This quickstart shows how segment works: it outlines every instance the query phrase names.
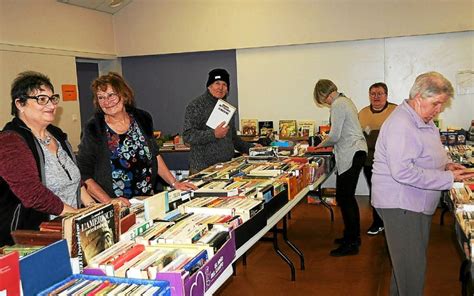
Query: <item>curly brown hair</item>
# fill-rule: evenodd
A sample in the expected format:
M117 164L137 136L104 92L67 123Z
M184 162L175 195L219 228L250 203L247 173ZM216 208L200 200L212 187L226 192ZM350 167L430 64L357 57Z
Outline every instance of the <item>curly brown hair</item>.
M93 94L93 103L97 111L102 111L98 101L97 93L100 89L100 91L105 91L109 85L110 85L114 92L118 94L123 101L126 108L135 107L134 92L128 84L121 75L115 72L110 72L107 74L99 77L94 80L91 84L91 90Z

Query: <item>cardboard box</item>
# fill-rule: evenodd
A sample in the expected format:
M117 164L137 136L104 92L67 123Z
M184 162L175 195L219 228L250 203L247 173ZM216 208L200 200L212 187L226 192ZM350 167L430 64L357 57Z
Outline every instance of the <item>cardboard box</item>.
M23 290L24 295L46 295L71 279L82 278L96 280L107 280L113 283L121 283L142 284L159 286L160 290L153 295L166 296L171 295L169 283L164 281L157 281L115 278L113 277L104 277L90 276L82 274L72 274L72 271L67 243L66 240L61 240L20 259L20 272Z

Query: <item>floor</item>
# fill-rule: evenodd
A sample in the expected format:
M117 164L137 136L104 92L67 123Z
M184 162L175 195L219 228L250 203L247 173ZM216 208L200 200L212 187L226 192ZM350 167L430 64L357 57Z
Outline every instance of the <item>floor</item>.
M282 249L292 260L297 268L295 282L290 281L290 269L274 252L270 242L258 242L247 254L247 265L243 266L241 258L237 264L236 275L230 278L215 294L220 296L275 295L329 295L333 296L344 295L388 295L391 269L390 262L383 235L369 236L364 233L371 223L371 211L367 197L358 197L361 216L362 244L359 255L335 258L328 255L329 251L335 247L332 241L342 233L342 221L339 211L335 207L335 222L331 223L329 211L320 205L307 204L305 198L292 212L292 218L289 222L289 237L305 254L305 270L299 270L299 259L286 245L281 244ZM454 233L454 217L449 213L445 215L444 225L440 225L440 208L433 218L428 256L428 263L425 287L425 295L461 295L461 286L458 279L461 257Z

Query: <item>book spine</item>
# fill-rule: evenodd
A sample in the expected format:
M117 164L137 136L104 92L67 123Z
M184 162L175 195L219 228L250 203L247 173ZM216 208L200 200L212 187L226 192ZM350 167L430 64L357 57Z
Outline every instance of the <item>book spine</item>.
M201 266L208 260L208 255L206 251L204 250L201 252L187 263L187 264L184 265L183 269L190 272L190 271L195 270Z
M80 240L80 225L77 223L75 224L76 228L76 232L77 250L77 255L79 263L79 271L82 272L83 270L84 264L83 259L83 253Z
M135 257L145 250L145 249L144 245L138 244L132 248L125 253L120 256L108 265L112 267L113 271L117 269L123 265L128 261Z

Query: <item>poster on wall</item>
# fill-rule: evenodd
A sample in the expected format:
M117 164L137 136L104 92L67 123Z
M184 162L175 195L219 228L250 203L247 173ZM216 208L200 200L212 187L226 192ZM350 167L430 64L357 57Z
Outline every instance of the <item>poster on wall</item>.
M63 101L76 101L77 99L77 90L76 85L64 84L61 87L62 91L62 95Z
M456 75L456 82L457 94L459 95L470 94L474 94L474 70L465 70L463 71L458 71Z

